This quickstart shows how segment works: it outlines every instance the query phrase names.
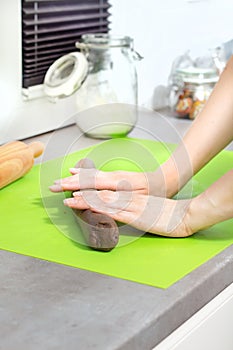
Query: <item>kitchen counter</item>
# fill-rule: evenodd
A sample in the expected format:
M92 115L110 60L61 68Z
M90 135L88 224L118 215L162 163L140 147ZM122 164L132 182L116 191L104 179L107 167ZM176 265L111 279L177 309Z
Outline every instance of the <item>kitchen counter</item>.
M154 347L233 282L233 247L231 246L165 290L79 269L5 251L0 251L0 350L36 350L91 349L106 350L110 349L133 350L151 349ZM191 124L190 120L179 120L170 116L145 110L141 110L137 126L129 136L174 143L178 142ZM83 137L77 126L73 125L57 131L26 140L26 142L38 139L48 144L52 142L53 150L45 153L43 161L63 155L68 140L72 145L70 151L90 146L102 141ZM227 148L233 150L232 144Z

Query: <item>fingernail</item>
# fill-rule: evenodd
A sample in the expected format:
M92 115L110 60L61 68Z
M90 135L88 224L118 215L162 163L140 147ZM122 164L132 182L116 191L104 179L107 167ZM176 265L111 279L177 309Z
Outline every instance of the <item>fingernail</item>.
M74 199L72 198L68 198L63 200L64 205L68 205L73 203L74 201Z
M57 184L53 185L48 188L53 192L59 192L63 190L62 186Z
M74 171L76 174L80 172L80 169L76 168L69 168L69 171L73 173Z

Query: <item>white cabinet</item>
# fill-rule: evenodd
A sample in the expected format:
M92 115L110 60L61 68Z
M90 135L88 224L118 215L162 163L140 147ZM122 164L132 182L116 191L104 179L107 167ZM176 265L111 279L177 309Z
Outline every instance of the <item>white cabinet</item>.
M233 348L233 284L232 284L222 292L193 316L152 350L195 350L199 349L218 350L232 350Z

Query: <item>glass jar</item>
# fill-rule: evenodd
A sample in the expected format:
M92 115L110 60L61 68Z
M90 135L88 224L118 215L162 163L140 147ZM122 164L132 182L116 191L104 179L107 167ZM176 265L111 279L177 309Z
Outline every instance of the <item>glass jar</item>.
M177 117L187 117L190 119L195 119L204 106L210 95L215 85L219 78L219 76L216 70L211 68L205 68L189 67L180 69L182 68L177 69L173 78L173 82L170 93L169 102L170 106L174 112Z
M76 42L76 47L81 51L65 55L66 59L65 62L60 61L53 73L47 72L50 78L45 81L47 88L47 95L51 96L54 92L54 89L48 89L54 74L54 86L59 79L65 84L65 88L57 94L60 97L68 96L75 91L75 99L77 113L74 118L78 126L86 135L97 138L107 138L127 135L135 125L137 120L137 75L135 61L140 60L140 55L133 48L133 39L129 37L113 37L108 34L86 34L81 37L80 42ZM67 81L72 80L72 83L68 86ZM54 73L56 70L56 77Z

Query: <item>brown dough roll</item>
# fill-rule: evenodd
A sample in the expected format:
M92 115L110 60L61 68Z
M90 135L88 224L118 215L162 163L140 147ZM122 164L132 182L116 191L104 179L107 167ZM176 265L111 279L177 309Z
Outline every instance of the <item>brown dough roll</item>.
M117 245L119 238L119 230L117 225L115 221L110 217L104 214L94 212L88 209L86 210L82 210L72 209L78 222L81 227L84 238L88 246L96 250L105 251L109 251L113 249ZM95 168L94 164L91 160L86 158L81 160L76 164L75 168Z

